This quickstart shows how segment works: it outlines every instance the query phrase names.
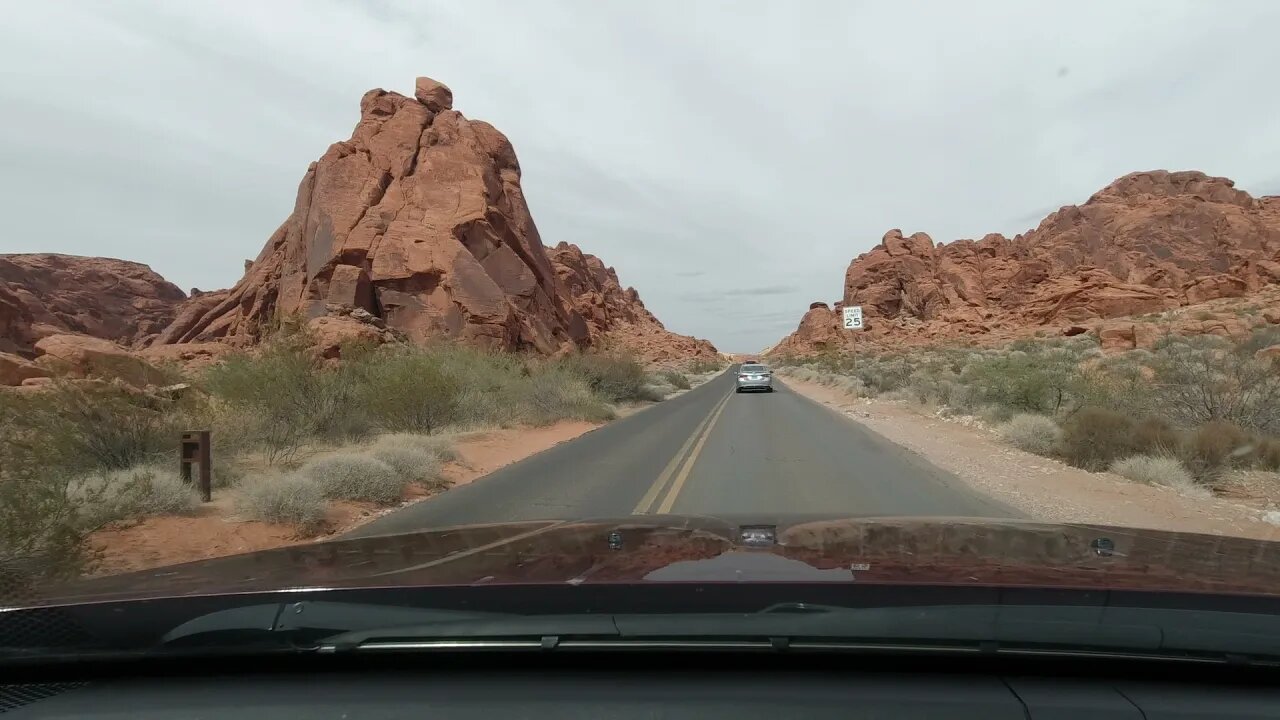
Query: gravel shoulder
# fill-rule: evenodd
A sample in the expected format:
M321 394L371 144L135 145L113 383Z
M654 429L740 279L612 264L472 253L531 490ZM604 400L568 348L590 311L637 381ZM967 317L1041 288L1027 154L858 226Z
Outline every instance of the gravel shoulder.
M1269 501L1259 497L1247 504L1235 498L1191 498L1168 488L1138 484L1109 473L1093 473L1007 446L981 424L961 418L947 420L918 409L888 401L852 397L842 390L794 378L785 378L787 387L829 407L889 440L915 452L972 485L974 489L1011 506L1035 520L1068 523L1091 523L1276 540L1280 538L1280 528L1262 519Z

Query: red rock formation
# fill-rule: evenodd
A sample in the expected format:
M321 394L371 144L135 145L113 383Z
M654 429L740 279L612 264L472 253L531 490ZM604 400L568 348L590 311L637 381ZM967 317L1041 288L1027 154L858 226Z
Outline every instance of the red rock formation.
M605 265L598 257L584 253L575 245L561 242L548 253L560 284L565 290L573 307L585 320L590 340L597 345L615 346L651 362L668 362L691 359L719 360L719 353L710 342L671 332L645 307L634 287L623 289L614 269Z
M843 347L861 343L907 345L971 338L1004 338L1044 328L1075 335L1083 327L1100 328L1103 320L1159 311L1222 298L1240 297L1280 281L1280 198L1253 198L1227 180L1193 172L1152 171L1123 176L1079 206L1066 206L1046 217L1034 231L1008 239L998 234L936 246L924 232L907 237L892 229L877 247L855 259L847 270L843 303L862 305L868 329L856 334L837 329L838 318L807 314L799 329L774 347L774 353L808 354L835 345ZM1111 328L1107 334L1114 345L1138 342L1131 329Z
M517 158L509 141L489 124L467 119L451 108L453 94L440 83L420 77L414 99L377 88L361 99L361 118L349 140L335 144L308 169L300 185L295 208L233 289L195 298L157 341L166 343L219 340L251 345L279 318L296 313L312 319L323 315L328 304L362 308L417 342L442 335L497 348L555 352L587 343L589 334L585 321L566 301L523 197Z
M37 339L53 333L79 333L128 345L142 345L169 324L186 294L143 264L106 258L48 254L0 254L0 350L31 356Z

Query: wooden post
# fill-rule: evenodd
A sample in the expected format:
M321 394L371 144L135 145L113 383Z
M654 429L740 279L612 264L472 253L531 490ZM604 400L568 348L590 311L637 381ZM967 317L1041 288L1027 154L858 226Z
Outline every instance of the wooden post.
M191 483L193 479L193 465L196 471L196 484L200 492L203 502L209 502L211 498L211 453L210 440L211 432L207 430L183 432L181 443L180 464L180 475L185 482Z

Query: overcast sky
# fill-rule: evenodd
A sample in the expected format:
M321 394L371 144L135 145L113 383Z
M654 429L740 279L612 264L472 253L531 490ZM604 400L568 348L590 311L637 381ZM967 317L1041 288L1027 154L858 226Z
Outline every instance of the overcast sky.
M290 211L303 170L333 142L350 136L362 92L377 86L411 94L415 76L430 75L453 88L456 110L494 124L514 141L523 169L525 191L545 243L573 242L611 263L670 329L709 338L725 351L755 351L792 330L810 301L838 299L846 266L891 228L928 232L937 241L1027 230L1059 205L1079 202L1120 174L1153 168L1196 169L1229 177L1254 194L1280 193L1280 100L1275 84L1280 60L1280 2L1244 0L869 2L531 0L176 2L44 1L7 4L0 30L0 210L0 252L53 251L143 261L185 289L228 287Z

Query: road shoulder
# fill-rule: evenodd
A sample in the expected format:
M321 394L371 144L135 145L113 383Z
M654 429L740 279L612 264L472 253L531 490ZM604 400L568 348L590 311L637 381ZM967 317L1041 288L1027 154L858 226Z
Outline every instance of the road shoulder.
M1091 473L1051 459L1013 449L1000 442L990 431L979 426L933 416L893 402L851 397L841 389L787 377L784 384L795 392L828 407L890 441L915 452L969 484L976 491L1011 506L1032 519L1051 522L1091 523L1248 537L1269 540L1280 539L1280 528L1263 521L1257 510L1222 498L1203 499L1186 497L1169 488L1137 484L1107 473Z

